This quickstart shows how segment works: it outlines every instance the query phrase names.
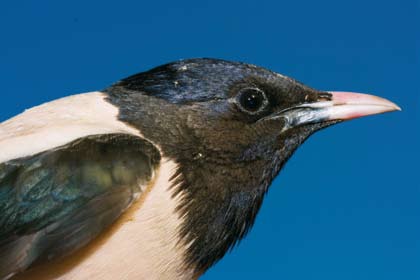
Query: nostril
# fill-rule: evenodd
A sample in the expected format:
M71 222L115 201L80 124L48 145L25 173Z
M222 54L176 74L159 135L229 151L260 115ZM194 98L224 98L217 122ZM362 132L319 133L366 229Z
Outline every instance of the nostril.
M326 92L324 93L320 93L318 96L318 101L331 101L332 99L332 94Z

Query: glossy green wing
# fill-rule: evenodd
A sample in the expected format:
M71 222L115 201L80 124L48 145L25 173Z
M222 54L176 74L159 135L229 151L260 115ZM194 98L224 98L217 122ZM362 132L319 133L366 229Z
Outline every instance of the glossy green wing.
M80 139L61 147L30 157L13 160L0 164L0 279L7 278L29 267L33 263L65 256L83 247L114 222L142 192L141 187L146 185L151 178L154 170L159 163L160 155L157 149L147 141L134 136L122 134L92 136Z

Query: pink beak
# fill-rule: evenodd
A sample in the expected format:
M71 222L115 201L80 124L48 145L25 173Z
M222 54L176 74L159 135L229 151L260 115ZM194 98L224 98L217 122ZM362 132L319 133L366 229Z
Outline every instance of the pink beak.
M282 114L277 115L276 118L280 117L286 120L285 130L291 127L313 123L336 120L347 120L370 115L400 110L402 109L394 103L385 99L372 95L348 92L329 92L333 97L329 100L322 100L317 102L301 104L288 110Z
M399 106L392 102L383 98L372 95L348 92L330 92L332 95L332 100L330 106L326 107L328 116L330 120L345 120L357 118L365 116L400 110L402 109Z

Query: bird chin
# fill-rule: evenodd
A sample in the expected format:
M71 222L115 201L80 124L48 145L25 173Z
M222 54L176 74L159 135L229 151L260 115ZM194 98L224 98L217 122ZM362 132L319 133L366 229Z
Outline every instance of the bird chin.
M300 137L298 138L302 138L306 139L314 133L318 131L336 124L343 122L343 120L323 120L325 121L321 121L312 123L306 123L290 127L284 130L286 130L284 134L289 135L296 135L296 134Z
M340 120L331 120L315 123L302 124L302 125L291 128L281 134L278 139L278 151L274 160L273 174L273 178L276 176L282 167L298 148L313 134L318 131L338 123L343 122Z

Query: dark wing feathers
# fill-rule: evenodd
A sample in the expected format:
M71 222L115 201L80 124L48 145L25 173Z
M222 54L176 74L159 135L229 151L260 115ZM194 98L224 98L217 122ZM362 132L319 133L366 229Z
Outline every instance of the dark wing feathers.
M92 136L80 139L61 147L29 157L14 160L0 164L0 280L27 268L33 263L65 256L84 246L97 236L117 219L141 192L140 186L147 184L160 160L160 155L157 149L150 143L137 137L123 134Z

